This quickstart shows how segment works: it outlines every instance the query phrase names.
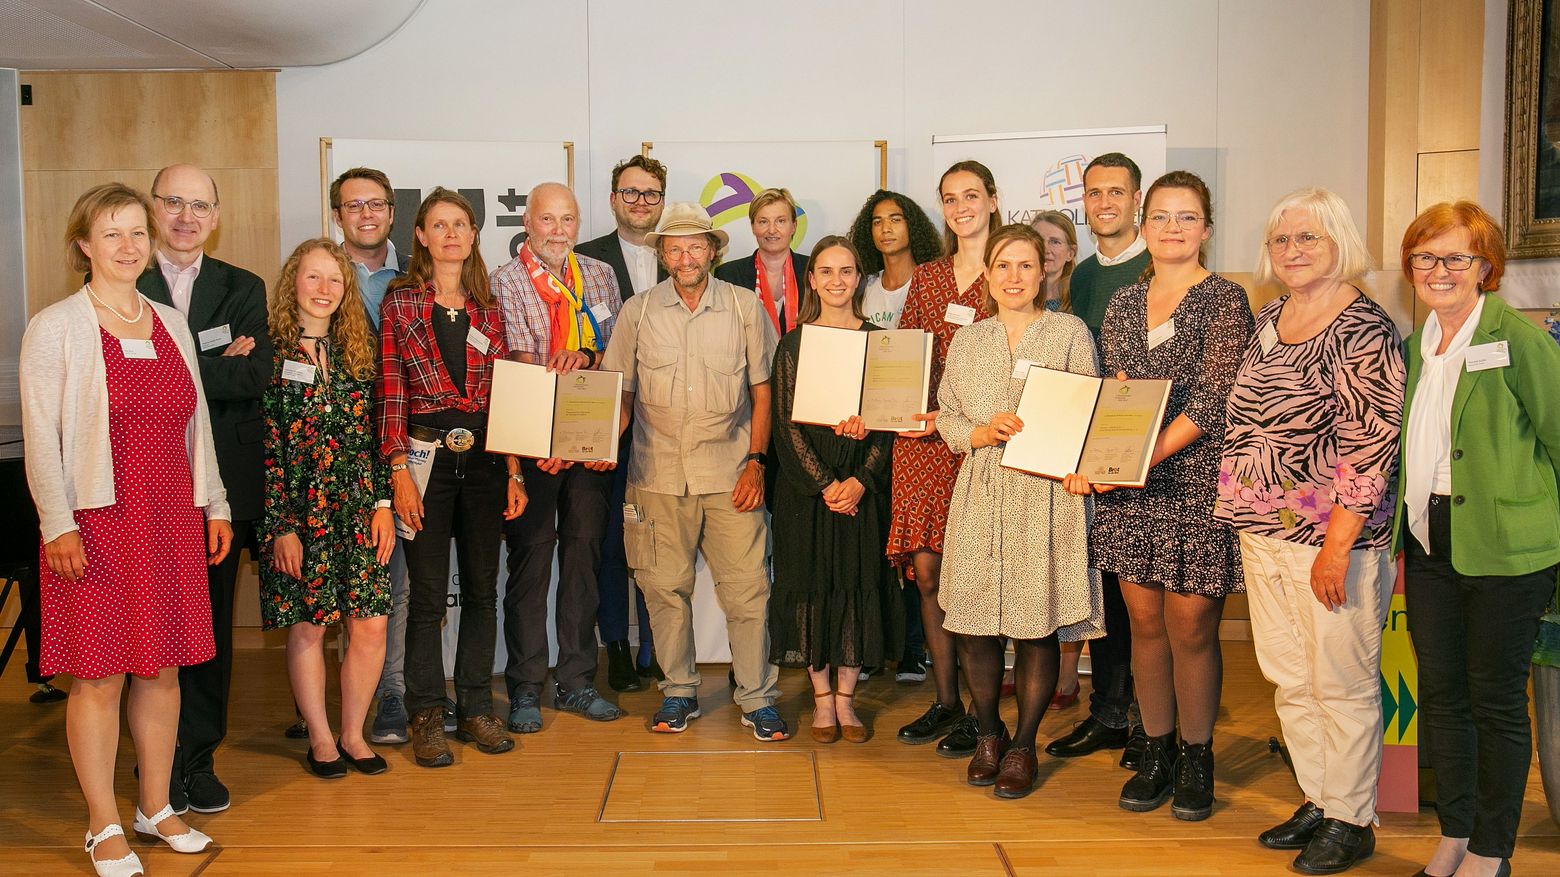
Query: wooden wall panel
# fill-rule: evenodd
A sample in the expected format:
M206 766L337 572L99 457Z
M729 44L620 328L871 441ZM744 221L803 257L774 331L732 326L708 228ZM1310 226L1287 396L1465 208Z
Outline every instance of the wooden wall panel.
M1367 179L1367 213L1365 227L1367 248L1379 263L1386 263L1396 250L1402 230L1415 214L1416 167L1419 121L1420 0L1372 0L1371 29Z
M218 187L222 218L206 249L214 256L253 271L269 283L278 269L279 208L277 196L274 77L271 72L137 73L25 73L20 79L34 85L35 104L21 111L28 270L28 308L30 314L76 291L82 279L68 272L62 238L70 210L82 191L102 182L117 181L147 191L158 168L184 160L208 170Z
M1422 0L1420 7L1418 66L1418 145L1420 153L1478 149L1483 62L1484 3L1467 0Z

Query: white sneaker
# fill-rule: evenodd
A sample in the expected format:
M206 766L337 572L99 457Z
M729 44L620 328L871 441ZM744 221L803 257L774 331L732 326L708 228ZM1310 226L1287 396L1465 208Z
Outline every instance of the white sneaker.
M174 850L181 853L201 853L212 843L212 839L204 833L192 828L181 834L164 836L156 827L158 823L174 815L172 807L166 806L148 819L137 806L133 828L135 833L148 840L159 840L165 842Z
M94 836L90 831L86 832L84 849L88 854L98 877L144 877L145 871L138 857L133 851L121 858L110 860L96 860L94 852L96 846L109 838L117 836L124 837L124 832L121 825L112 822Z

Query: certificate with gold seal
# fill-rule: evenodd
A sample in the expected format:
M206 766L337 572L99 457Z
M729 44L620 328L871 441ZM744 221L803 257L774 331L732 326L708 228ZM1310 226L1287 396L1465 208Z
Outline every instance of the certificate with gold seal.
M1058 480L1073 472L1085 476L1091 483L1143 488L1168 401L1171 383L1166 380L1140 380L1118 381L1031 365L1016 413L1025 426L1003 449L1002 466Z
M579 370L566 374L551 373L543 366L506 360L495 361L488 425L487 450L541 459L556 458L580 462L608 461L616 462L620 432L622 374L616 371Z
M792 417L792 422L832 426L852 416L860 415L869 431L916 431L924 426L913 415L927 413L933 336L922 330L886 330L864 331L809 325L802 326Z

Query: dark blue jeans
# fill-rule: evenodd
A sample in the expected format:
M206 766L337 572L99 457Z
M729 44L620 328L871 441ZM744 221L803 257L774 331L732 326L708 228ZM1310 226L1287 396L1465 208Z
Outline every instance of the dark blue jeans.
M622 510L626 497L627 474L632 447L632 424L620 439L618 464L612 473L606 533L602 546L597 584L599 603L595 614L601 638L606 643L627 640L629 627L629 573L624 548ZM652 647L652 636L643 592L636 585L633 589L638 619L641 654L648 655Z

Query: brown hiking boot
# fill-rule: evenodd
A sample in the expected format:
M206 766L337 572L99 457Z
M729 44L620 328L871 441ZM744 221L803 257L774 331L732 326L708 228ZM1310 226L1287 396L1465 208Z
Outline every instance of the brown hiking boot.
M457 739L474 744L481 751L488 754L497 754L510 751L514 748L514 740L506 731L503 723L494 716L485 714L460 720L456 733Z
M453 757L445 738L444 723L444 711L442 707L432 707L414 714L411 720L411 740L414 757L418 765L426 767L439 767L448 766L453 763Z

